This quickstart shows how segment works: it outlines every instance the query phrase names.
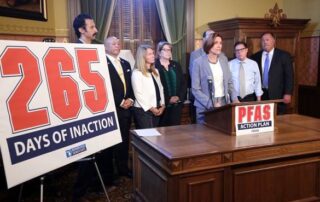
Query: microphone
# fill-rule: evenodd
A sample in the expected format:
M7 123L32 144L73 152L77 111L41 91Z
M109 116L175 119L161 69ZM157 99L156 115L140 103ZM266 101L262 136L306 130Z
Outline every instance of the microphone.
M213 87L212 89L213 83L212 76L207 76L208 87L209 91L210 99L213 105Z

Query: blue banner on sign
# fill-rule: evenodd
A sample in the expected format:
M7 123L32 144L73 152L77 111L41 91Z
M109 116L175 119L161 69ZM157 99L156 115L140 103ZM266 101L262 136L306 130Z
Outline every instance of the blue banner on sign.
M264 121L260 122L246 123L238 124L238 130L242 130L253 129L258 128L271 127L272 125L272 121Z
M107 133L115 130L118 128L117 123L114 112L108 113L97 116L61 125L54 127L48 128L30 133L25 134L7 139L7 142L10 154L12 164L16 164L23 161L48 153L73 144Z

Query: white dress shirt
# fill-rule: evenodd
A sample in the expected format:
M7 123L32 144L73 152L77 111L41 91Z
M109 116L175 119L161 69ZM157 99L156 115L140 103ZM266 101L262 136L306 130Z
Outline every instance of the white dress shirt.
M269 52L263 51L261 61L262 76L264 72L264 66L267 53L268 55L269 61L269 65L268 70L270 70L270 67L274 52L274 48Z
M219 61L215 64L209 62L210 68L213 76L214 88L214 97L223 97L224 95L223 75L222 69Z
M246 95L252 94L254 92L256 96L260 96L264 93L263 92L261 88L261 78L258 65L255 61L248 58L247 57L243 62L242 64L244 68L245 74L245 83ZM230 71L232 76L232 80L234 85L235 90L237 91L239 97L240 91L239 73L240 65L240 60L236 58L236 59L231 60L229 63Z

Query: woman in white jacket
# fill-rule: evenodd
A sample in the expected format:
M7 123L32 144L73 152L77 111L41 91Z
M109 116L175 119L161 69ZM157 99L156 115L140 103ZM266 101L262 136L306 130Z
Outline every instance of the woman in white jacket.
M155 56L153 48L149 45L140 45L137 50L136 59L136 64L132 74L132 85L135 97L135 101L133 110L136 123L136 128L150 128L157 127L159 123L160 116L163 112L165 108L164 101L164 95L159 73L154 66Z

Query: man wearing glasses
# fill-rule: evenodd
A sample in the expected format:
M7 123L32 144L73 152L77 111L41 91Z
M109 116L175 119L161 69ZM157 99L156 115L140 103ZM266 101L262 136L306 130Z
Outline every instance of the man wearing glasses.
M263 93L261 86L261 78L258 65L255 61L248 58L247 57L248 50L247 45L245 42L240 41L235 43L234 48L236 58L229 62L230 70L232 75L232 79L234 87L238 94L238 100L241 102L256 101L260 101Z

